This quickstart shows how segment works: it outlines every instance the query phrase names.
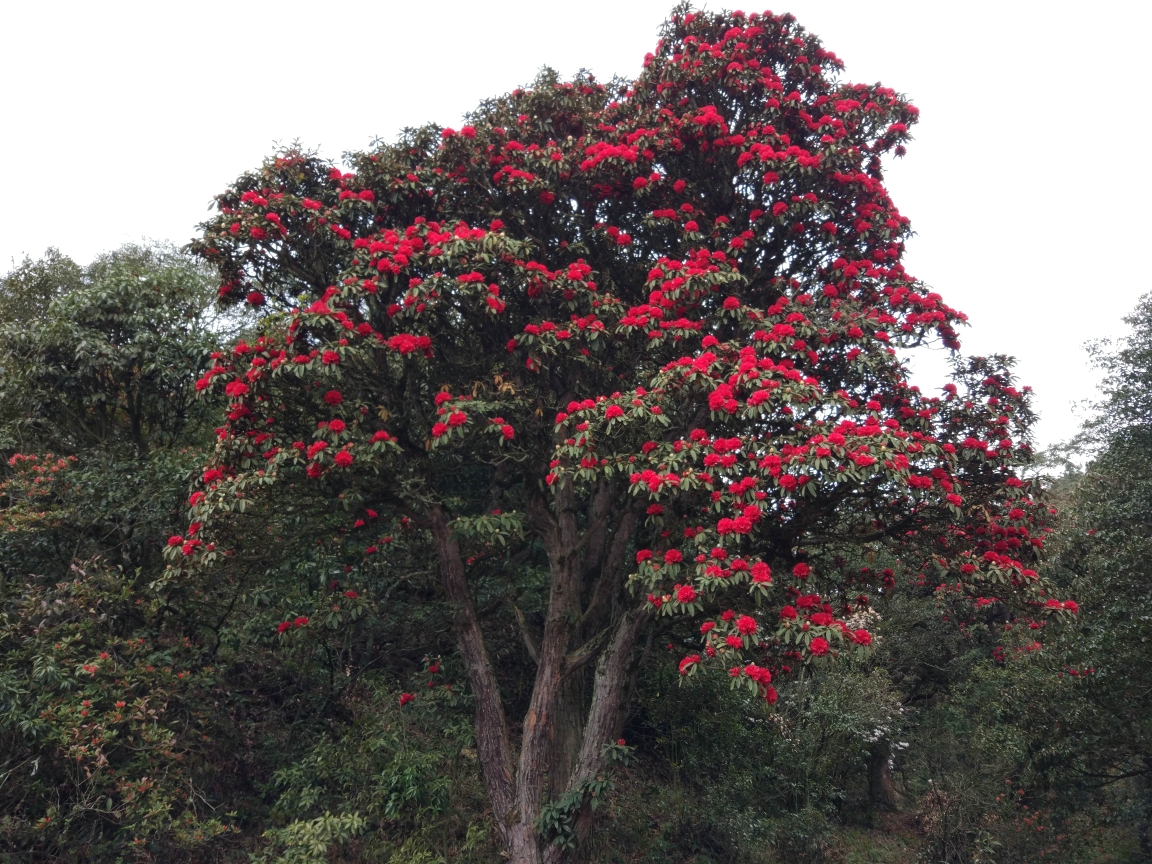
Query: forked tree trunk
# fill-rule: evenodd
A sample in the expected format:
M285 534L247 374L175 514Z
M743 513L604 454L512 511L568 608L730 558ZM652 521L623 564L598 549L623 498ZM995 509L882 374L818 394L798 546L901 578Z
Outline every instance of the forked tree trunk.
M535 518L542 531L552 573L546 622L537 653L537 673L523 728L519 757L515 759L497 682L468 587L459 546L441 509L434 505L428 513L446 596L452 605L458 645L476 703L476 739L482 778L491 802L496 826L509 861L515 864L561 864L572 856L558 845L543 845L537 826L547 786L553 800L605 771L603 748L618 736L623 718L635 645L649 615L642 607L618 610L605 622L608 627L595 642L580 646L568 645L580 611L580 570L578 533L571 503L558 491L556 520L538 507ZM584 807L577 822L578 837L587 836L592 814ZM587 662L596 659L590 701L586 698ZM619 562L626 539L619 539L617 552L607 559ZM632 518L624 518L618 527L631 529ZM603 645L603 650L581 650Z
M627 706L630 673L639 636L648 622L650 614L642 608L628 611L618 621L610 643L598 659L584 737L578 762L569 783L569 789L575 789L585 782L603 773L606 767L603 755L604 746L616 740L619 735ZM590 833L593 815L586 801L577 824L577 842L582 843ZM554 846L548 849L544 860L549 864L558 864L565 860L565 855Z

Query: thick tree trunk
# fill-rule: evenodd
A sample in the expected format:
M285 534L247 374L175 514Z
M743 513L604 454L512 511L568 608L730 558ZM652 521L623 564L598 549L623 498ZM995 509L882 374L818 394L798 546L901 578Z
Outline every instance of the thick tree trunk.
M548 763L548 785L550 797L555 800L565 792L572 774L577 764L585 733L585 720L587 713L587 676L582 668L567 676L561 686L556 711L556 718L551 731L550 749Z
M539 845L537 832L531 823L519 822L510 827L505 846L510 864L538 864L542 861Z
M554 515L540 498L533 501L528 512L548 554L551 578L547 616L536 654L536 676L528 710L525 715L518 758L514 758L499 690L468 587L459 546L440 507L432 506L428 515L446 594L453 607L457 642L476 703L476 737L482 777L508 860L516 864L559 864L572 859L571 853L555 845L545 844L536 829L547 785L551 800L581 788L585 782L605 772L603 748L618 737L627 700L628 686L637 638L649 617L642 608L622 609L617 604L624 550L636 517L632 513L623 513L610 544L594 552L602 564L586 610L581 609L581 590L586 572L581 560L581 540L570 490L555 490ZM587 836L592 822L586 802L577 819L578 840ZM600 621L606 628L583 645L569 644ZM589 701L587 663L597 660Z
M513 761L506 719L494 671L487 652L467 583L459 547L439 506L434 506L429 513L430 526L435 541L441 576L447 597L454 609L454 627L461 656L466 668L476 705L475 733L482 778L489 796L497 827L509 849L514 838L509 834L509 824L515 804L515 790L512 771Z
M555 491L555 518L550 514L542 498L534 498L529 507L529 515L540 535L549 560L551 579L546 617L538 653L536 676L528 709L523 722L519 761L515 784L518 824L531 830L540 813L561 696L565 684L566 658L570 636L580 611L580 569L576 553L579 535L571 486Z
M604 747L618 739L624 719L628 701L630 672L635 659L635 647L639 636L649 619L649 613L642 608L627 611L619 620L607 647L599 657L594 679L593 691L578 762L569 782L568 790L574 790L605 771ZM586 841L592 826L593 814L586 801L577 821L577 845ZM548 864L560 864L573 858L572 854L555 846L545 849L544 861Z
M887 811L898 809L898 802L891 775L891 742L884 737L870 745L868 761L869 777L869 797L874 808Z

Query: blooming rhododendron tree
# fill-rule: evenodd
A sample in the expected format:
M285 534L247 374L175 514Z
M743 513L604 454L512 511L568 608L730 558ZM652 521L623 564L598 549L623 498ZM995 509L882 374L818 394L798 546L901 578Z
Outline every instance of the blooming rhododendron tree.
M901 260L909 227L882 184L882 156L900 155L918 111L890 88L844 83L839 59L786 15L697 14L681 9L671 18L637 81L616 93L586 77L564 83L551 76L481 106L461 129L417 129L393 144L352 156L349 173L299 151L284 152L225 191L195 250L221 272L221 300L248 304L260 318L261 334L220 357L198 385L230 397L215 458L190 498L191 527L168 548L173 580L228 563L228 527L246 507L289 507L302 490L329 496L359 544L347 564L390 554L387 538L401 530L425 532L435 556L476 710L476 747L500 836L512 861L563 860L592 819L611 763L628 755L617 739L645 632L691 620L698 642L678 663L683 676L714 671L774 702L780 669L871 651L872 635L847 619L899 575L890 569L847 588L844 558L881 552L910 574L1061 615L1072 611L1047 597L1036 571L1038 510L1013 468L1027 458L1028 395L1013 387L1004 359L958 363L956 382L932 397L909 385L898 351L932 341L956 350L962 315L906 272ZM509 718L473 591L477 580L540 561L548 605L538 628L516 611L536 676L522 723Z

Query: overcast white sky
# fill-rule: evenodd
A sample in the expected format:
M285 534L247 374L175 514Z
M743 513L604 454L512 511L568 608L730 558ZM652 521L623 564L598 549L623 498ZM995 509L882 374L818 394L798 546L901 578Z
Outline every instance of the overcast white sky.
M220 0L78 3L0 2L0 163L7 170L0 220L0 269L53 245L80 261L125 242L149 237L187 243L216 193L282 143L298 139L332 157L425 121L451 125L483 98L528 82L545 63L568 75L585 66L602 78L636 75L671 0L584 0L580 2L324 2ZM1151 15L1145 2L860 2L793 0L771 8L792 12L846 62L848 80L880 81L910 96L923 113L908 155L886 178L894 199L918 233L909 245L908 268L972 318L963 338L965 352L1014 352L1022 380L1038 392L1041 446L1069 437L1078 423L1071 404L1092 397L1097 379L1082 348L1085 340L1122 334L1122 318L1151 286L1147 264L1152 172L1145 155L1150 124L1144 82ZM944 380L939 356L917 361L917 379L926 387Z

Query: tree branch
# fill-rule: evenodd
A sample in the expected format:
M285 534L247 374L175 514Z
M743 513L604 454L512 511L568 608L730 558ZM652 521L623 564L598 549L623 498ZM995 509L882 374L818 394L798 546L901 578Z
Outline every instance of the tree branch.
M606 627L574 651L569 653L565 658L564 665L564 673L565 677L580 669L598 654L606 643L612 631L612 627Z
M609 646L600 654L595 675L594 687L580 755L566 787L570 791L579 789L584 782L602 772L605 766L604 746L617 737L622 721L628 693L628 674L633 664L634 649L638 637L650 619L650 612L643 607L629 609L618 621L612 631Z
M515 789L513 783L513 756L508 734L509 729L501 699L499 688L468 587L459 546L439 505L432 505L428 515L428 521L434 538L445 592L454 610L454 624L458 645L476 702L476 739L483 780L491 799L498 828L502 834L506 834L515 804Z
M622 513L613 533L613 536L587 607L580 620L579 627L583 628L606 601L615 594L633 528L638 518L638 510L634 507L630 507Z
M516 617L525 647L534 663L539 663L539 648L532 636L529 629L529 625L525 615L515 602L509 597L507 601L511 607Z

